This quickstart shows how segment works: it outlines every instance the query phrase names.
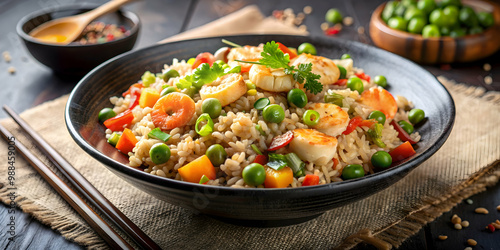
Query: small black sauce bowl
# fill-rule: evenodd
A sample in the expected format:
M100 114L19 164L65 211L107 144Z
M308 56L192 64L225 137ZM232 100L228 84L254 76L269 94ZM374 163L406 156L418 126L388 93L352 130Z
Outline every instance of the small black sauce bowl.
M36 60L50 68L57 74L68 75L83 75L103 62L115 56L125 52L131 50L136 42L140 27L140 21L137 15L129 11L118 11L102 16L94 21L101 21L107 24L115 24L118 26L124 25L125 29L130 31L129 35L119 39L99 44L83 45L73 43L66 45L59 45L44 43L30 36L29 33L36 27L48 21L58 18L79 14L96 8L99 5L82 3L84 4L59 6L38 11L30 14L22 18L17 24L16 30L18 35L24 43L27 49Z

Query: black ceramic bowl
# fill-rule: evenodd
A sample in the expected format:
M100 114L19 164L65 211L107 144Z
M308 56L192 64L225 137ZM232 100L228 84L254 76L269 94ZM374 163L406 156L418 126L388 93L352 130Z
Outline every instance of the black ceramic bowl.
M95 20L110 24L122 25L128 30L130 30L130 35L116 40L100 44L84 45L75 44L63 45L48 44L39 41L27 34L36 27L46 22L54 19L83 13L97 7L95 4L77 4L79 5L60 6L35 12L23 17L18 23L16 29L19 36L23 41L26 47L33 57L41 63L52 69L57 73L67 75L83 75L87 73L92 69L103 62L119 54L123 53L132 49L136 41L140 27L140 21L137 15L129 11L117 11L103 16Z
M299 223L315 217L330 209L347 204L371 195L391 185L402 178L437 151L447 139L453 125L455 113L454 103L450 95L434 76L419 66L403 58L388 52L356 42L333 39L275 35L262 35L258 36L245 36L223 37L236 43L253 45L272 40L279 41L289 46L296 47L304 42L310 42L316 46L319 55L337 59L344 53L349 53L354 58L355 66L363 68L368 75L385 75L389 80L390 92L407 97L419 108L425 110L427 119L418 129L423 138L416 146L416 154L392 168L354 180L308 187L277 189L239 189L201 185L155 176L127 166L128 158L106 142L104 128L97 119L99 111L105 107L110 107L109 97L119 95L139 79L145 70L159 72L165 63L171 64L173 58L186 59L205 51L214 52L222 46L221 37L191 40L153 46L119 56L96 68L82 79L70 95L65 112L65 119L70 133L76 142L88 153L101 162L114 173L138 188L158 198L180 206L193 209L205 214L233 223L260 226L275 226Z

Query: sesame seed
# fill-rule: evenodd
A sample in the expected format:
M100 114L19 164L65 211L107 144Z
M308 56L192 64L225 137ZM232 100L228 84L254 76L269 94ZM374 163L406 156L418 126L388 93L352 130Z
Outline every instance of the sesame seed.
M306 6L303 8L303 12L308 15L309 14L311 14L313 9L312 8L311 6Z
M437 237L441 240L445 240L449 237L445 235L444 235L440 235Z
M482 207L477 208L475 209L475 213L482 214L488 214L489 212L488 210Z
M8 63L11 61L11 57L9 52L8 51L4 51L2 54L5 61Z
M460 224L462 222L460 216L459 218L456 214L452 216L451 221L453 224Z
M320 27L322 28L320 29L324 31L327 30L329 28L329 24L327 22L323 22L325 23L322 23Z
M493 80L491 76L487 76L483 78L485 79L484 80L485 84L490 85L492 84Z
M343 19L343 24L347 26L351 26L354 22L354 19L352 17L348 16Z
M476 246L477 244L477 242L476 241L472 239L468 239L467 241L467 245L468 244L471 246Z
M454 228L458 230L461 230L462 228L461 224L454 224Z
M491 69L491 65L489 63L485 63L483 66L484 71L490 71Z
M470 205L471 204L473 204L473 200L469 199L466 199L466 203Z

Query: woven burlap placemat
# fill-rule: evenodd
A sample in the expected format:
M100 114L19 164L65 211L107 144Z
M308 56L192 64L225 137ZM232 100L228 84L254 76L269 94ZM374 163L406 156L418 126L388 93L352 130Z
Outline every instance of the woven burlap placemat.
M385 190L360 201L332 210L313 220L297 225L278 228L260 228L240 227L223 223L203 215L197 214L158 200L128 184L110 172L101 164L85 153L71 138L65 126L63 114L67 95L24 112L20 115L72 164L83 175L127 216L164 248L183 248L210 249L214 248L247 249L290 248L298 249L323 248L348 248L364 240L382 247L398 246L428 222L433 220L465 198L497 183L500 176L500 125L500 92L486 92L482 89L454 83L442 78L443 83L451 93L456 105L456 122L448 140L438 152L402 180ZM22 158L17 156L15 166L16 205L45 224L58 231L68 239L92 248L106 248L105 244L89 227ZM0 169L0 200L9 205L7 153L3 153ZM19 141L24 143L49 165L48 161L35 149L11 119L0 121ZM3 140L0 144L0 152L7 152L7 145ZM215 35L214 27L204 27ZM245 9L249 13L255 10Z

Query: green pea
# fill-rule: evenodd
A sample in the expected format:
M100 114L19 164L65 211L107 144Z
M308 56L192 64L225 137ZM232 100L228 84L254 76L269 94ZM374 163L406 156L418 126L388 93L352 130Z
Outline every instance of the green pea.
M460 7L461 5L460 0L442 0L438 2L438 7L442 8L448 6L452 5L455 6Z
M392 158L390 154L384 151L379 151L375 153L374 153L371 158L371 162L374 167L383 168L387 168L391 166L392 162Z
M368 119L374 119L379 123L383 125L385 124L386 118L385 114L383 112L376 110L374 111L373 111L369 114Z
M149 152L151 160L157 165L165 163L170 159L171 154L170 149L166 144L162 143L155 143L151 148Z
M317 54L317 50L316 50L315 46L310 43L303 43L298 47L297 51L299 54L306 53L310 54L315 55Z
M449 5L451 6L446 6L443 10L443 12L445 19L446 26L451 27L458 23L459 10L458 7L457 7L453 5Z
M441 36L438 25L430 24L424 27L422 31L422 35L424 38L435 37L439 37Z
M398 122L399 126L407 133L410 134L414 132L414 127L409 123L403 120L399 121Z
M363 166L362 166L358 164L351 164L346 166L345 166L343 170L342 171L342 178L345 180L359 178L364 176L365 175L364 171Z
M430 23L435 25L439 27L447 26L447 21L445 16L443 10L439 9L436 9L432 11L429 17L429 19Z
M458 18L459 18L460 23L468 27L471 27L478 26L479 22L477 17L474 11L471 7L462 7L460 10Z
M339 69L340 73L339 79L345 79L346 77L347 72L345 68L343 66L337 65L338 69Z
M226 151L225 151L224 147L219 144L213 144L215 145L211 145L207 150L205 154L209 159L213 165L217 167L224 163L226 161L227 155Z
M265 107L262 114L265 121L269 122L278 123L279 123L283 121L285 117L285 113L283 109L280 105L276 104L272 104Z
M492 13L484 12L480 12L476 14L480 24L485 28L491 27L494 23L494 19Z
M331 9L330 9L326 12L325 19L326 21L334 24L339 23L341 23L343 19L343 17L339 10L334 8Z
M181 93L185 94L191 97L192 98L197 92L197 91L196 87L192 86L181 90Z
M256 85L250 81L249 80L245 82L247 86L247 89L250 89L248 90L252 89L256 89Z
M356 77L352 77L348 79L347 83L347 87L353 91L357 91L361 94L364 90L363 82L362 82L360 78Z
M376 75L378 76L375 76L373 80L374 80L375 83L379 86L383 88L386 88L388 84L387 85L387 80L385 76L381 75Z
M417 8L422 10L423 11L427 14L431 13L436 7L436 4L434 0L420 0L417 4Z
M244 168L242 172L242 176L245 182L249 185L256 186L260 185L264 183L266 177L266 173L265 169L261 164L257 163L252 163Z
M103 122L111 118L116 116L117 115L116 112L114 112L112 108L104 108L99 112L98 117L98 119L102 122Z
M395 10L398 5L398 2L394 1L390 1L388 2L387 2L382 13L382 19L386 22L392 17L395 15Z
M456 28L450 31L450 36L454 38L462 37L466 35L466 30L464 28L456 27Z
M351 59L352 58L350 54L343 54L341 57L341 59Z
M451 29L448 27L441 27L440 30L440 34L443 36L449 36L451 32Z
M409 21L408 26L407 28L408 32L416 34L421 34L423 29L424 28L426 24L426 20L425 19L420 17L415 17L417 18L413 18Z
M301 108L305 107L308 101L308 99L304 91L300 90L302 89L295 88L295 89L290 90L287 95L287 99L289 104L297 107Z
M403 31L406 31L407 27L407 22L403 17L397 16L395 17L393 17L388 20L388 26L391 28Z
M413 109L409 111L408 116L409 121L414 125L417 124L422 121L425 117L425 113L423 110L419 109Z
M208 113L212 119L218 118L220 116L222 109L222 108L221 104L219 100L215 98L208 98L204 100L203 99L202 108L202 112L204 113Z
M417 8L413 7L406 10L404 17L404 19L408 21L414 18L421 17L419 18L424 18L426 17L425 13L421 10Z
M163 96L167 95L168 94L173 92L177 92L177 88L174 86L170 86L162 90L160 95Z
M179 77L180 75L178 71L174 69L170 69L166 71L163 75L162 79L166 82L168 82L170 78Z

